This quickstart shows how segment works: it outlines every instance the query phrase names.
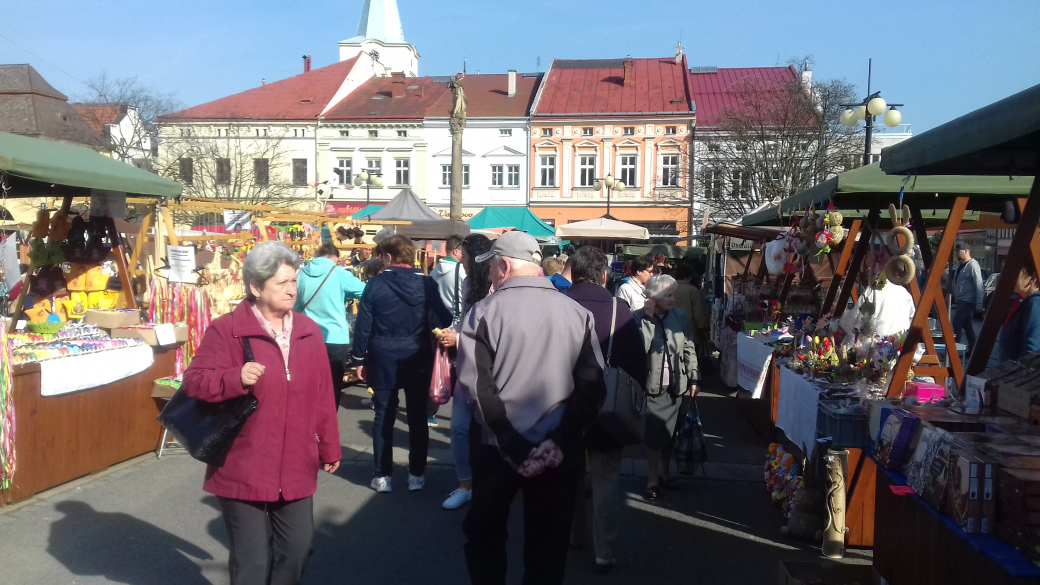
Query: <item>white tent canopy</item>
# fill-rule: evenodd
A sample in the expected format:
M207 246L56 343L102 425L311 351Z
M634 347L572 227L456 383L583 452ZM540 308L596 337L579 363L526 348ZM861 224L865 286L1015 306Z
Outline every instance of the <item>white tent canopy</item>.
M563 238L586 239L630 239L649 240L649 232L646 228L613 219L603 217L595 219L566 224L556 227L555 236Z

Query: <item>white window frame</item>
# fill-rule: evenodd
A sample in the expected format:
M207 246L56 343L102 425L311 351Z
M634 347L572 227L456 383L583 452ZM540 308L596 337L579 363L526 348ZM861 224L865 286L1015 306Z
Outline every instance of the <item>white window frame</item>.
M577 157L577 163L576 167L578 171L576 175L578 187L592 188L596 180L597 168L597 156L594 154L579 154Z
M751 197L750 175L748 171L740 170L733 170L730 175L730 191L733 196L738 199Z
M678 187L679 183L680 157L679 153L662 153L660 156L660 172L658 178L658 186L663 187Z
M451 184L451 164L442 164L441 167L441 188L450 188ZM470 186L470 164L463 164L463 184L462 186L464 189Z
M353 178L353 162L351 158L337 158L337 163L335 168L341 171L343 173L333 173L339 182L339 185L344 186L350 185Z
M638 186L638 154L619 154L619 179L624 183L626 187L634 187Z
M365 171L374 171L378 174L382 174L382 158L369 158L364 162L366 162Z
M503 137L511 137L512 135L512 129L500 129L500 136Z
M406 130L397 130L397 136L400 137L408 137L408 131Z
M583 127L581 131L581 135L585 137L592 136L594 135L594 129L591 127Z
M505 186L504 183L505 178L504 165L500 164L493 164L491 167L491 186L497 188L501 188Z
M410 186L410 159L395 159L395 181L394 186Z
M553 154L538 155L538 187L557 187L557 156Z
M710 199L722 199L722 187L723 183L722 176L723 174L721 170L715 169L706 169L704 181L705 185L705 196Z
M544 137L551 137L553 133L551 128L542 128L541 131L541 136Z
M507 179L506 186L513 188L519 188L520 184L520 167L519 163L514 165L507 165Z
M627 127L623 127L623 130L622 135L625 136L631 136L635 135L635 127L629 126L625 126Z

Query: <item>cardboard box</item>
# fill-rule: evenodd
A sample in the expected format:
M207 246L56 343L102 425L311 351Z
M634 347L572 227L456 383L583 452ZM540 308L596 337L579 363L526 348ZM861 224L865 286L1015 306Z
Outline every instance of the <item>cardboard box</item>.
M140 312L135 309L88 309L83 318L83 323L95 325L101 328L108 329L131 326L140 324Z
M120 327L112 329L111 334L112 338L137 338L143 340L146 345L157 346L161 345L155 329L156 325L148 324L129 327ZM174 342L166 345L174 345L186 342L188 338L188 328L186 324L173 324L173 328Z
M158 379L153 384L151 396L155 398L168 399L172 398L180 387L181 386L172 386L168 384L160 384Z

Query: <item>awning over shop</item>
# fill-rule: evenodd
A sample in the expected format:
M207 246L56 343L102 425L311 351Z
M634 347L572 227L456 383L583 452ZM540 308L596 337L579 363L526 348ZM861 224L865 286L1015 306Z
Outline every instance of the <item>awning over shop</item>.
M485 208L468 221L472 229L482 229L511 228L525 232L537 238L554 236L554 228L540 219L526 207L500 207L490 206Z
M1006 200L1027 195L1033 181L1032 177L986 177L957 175L909 177L885 174L877 163L842 173L800 193L783 200L778 208L767 209L745 216L741 222L745 225L775 225L780 223L780 214L787 218L811 205L817 209L826 208L831 201L844 214L853 217L852 212L857 209L865 211L873 207L887 208L890 203L898 204L900 189L905 187L905 196L915 196L926 222L944 223L953 200L959 196L970 196L972 211L1002 212ZM974 217L964 216L968 222L978 218L977 213ZM887 212L881 215L883 223L887 222Z
M442 217L422 202L414 192L409 189L404 189L381 209L367 216L367 220L377 224L381 221L410 221L410 225L395 226L396 233L407 236L413 239L423 239L442 240L452 235L466 236L470 231L470 226L465 221L453 222Z
M648 240L650 236L647 228L620 221L601 217L597 219L582 221L566 224L556 227L555 235L562 238L581 239L629 239Z
M383 209L384 205L376 205L370 204L355 212L349 215L351 219L357 219L368 218L373 214Z
M753 241L770 241L782 234L785 230L778 227L764 227L741 225L722 223L715 223L707 226L703 231L706 234L713 234Z
M0 170L12 176L42 183L157 197L175 197L181 194L183 186L179 183L105 156L88 148L0 132Z
M885 173L926 175L941 174L1011 176L1034 176L1040 173L1040 84L963 116L898 144L882 149L881 166Z
M622 251L622 256L629 257L641 256L649 254L660 254L670 259L687 259L700 258L707 255L707 248L691 246L679 246L663 244L657 244L655 245L625 245L621 247Z

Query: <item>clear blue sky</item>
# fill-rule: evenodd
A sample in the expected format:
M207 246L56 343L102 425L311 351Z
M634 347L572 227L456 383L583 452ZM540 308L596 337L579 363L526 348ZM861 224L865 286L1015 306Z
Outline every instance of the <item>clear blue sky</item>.
M890 102L905 103L904 118L916 134L1040 82L1040 2L1032 0L935 0L852 2L800 0L711 1L601 0L592 4L557 0L500 1L494 0L398 0L406 39L419 49L421 75L445 75L460 70L465 57L470 72L534 71L539 56L544 70L553 58L670 57L681 34L691 65L739 67L782 65L792 56L813 55L816 79L845 78L865 92L868 57L874 58L873 86ZM312 54L315 68L337 60L337 42L355 35L363 0L181 0L177 2L42 0L8 2L0 31L0 63L30 63L58 89L73 96L83 92L81 82L105 71L116 77L136 75L149 87L174 93L187 105L196 105L301 72L303 54Z

